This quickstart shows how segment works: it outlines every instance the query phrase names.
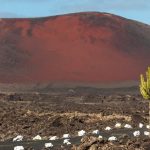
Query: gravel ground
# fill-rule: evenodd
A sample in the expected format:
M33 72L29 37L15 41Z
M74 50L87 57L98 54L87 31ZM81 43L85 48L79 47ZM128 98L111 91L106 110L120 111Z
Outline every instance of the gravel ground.
M132 125L135 129L139 123L148 124L148 104L138 93L130 94L125 93L117 94L101 94L83 93L77 94L73 93L69 94L46 94L32 93L28 94L4 93L0 95L0 141L10 141L18 135L23 135L25 140L32 140L33 136L40 135L45 141L51 136L55 135L61 138L63 134L68 133L72 136L76 136L78 131L83 129L87 132L97 129L101 131L107 126L109 126L113 128L117 121L123 125L127 123ZM109 146L115 149L119 149L121 147L128 149L135 149L136 145L134 141L135 139L130 139L132 144L128 142L123 143L117 142L112 147L112 143L106 141L104 142L100 142L100 146L96 144L97 149L101 147L105 150L107 146ZM150 140L142 138L135 141L140 144L139 149L143 144L141 143L148 143ZM74 149L81 149L80 146L75 145L77 146L73 146ZM91 146L84 149L89 149L93 144Z

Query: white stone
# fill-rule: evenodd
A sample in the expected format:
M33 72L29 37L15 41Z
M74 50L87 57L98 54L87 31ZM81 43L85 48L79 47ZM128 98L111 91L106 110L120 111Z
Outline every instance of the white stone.
M115 126L117 128L121 128L121 123L116 123Z
M70 145L72 143L68 140L70 139L66 139L63 141L63 145L64 144Z
M50 139L48 140L55 140L60 139L56 136L52 136L48 138Z
M13 141L22 141L23 140L23 136L19 135L17 137L13 138Z
M45 143L45 148L49 148L53 147L53 144L51 143Z
M65 134L64 133L63 138L70 138L70 135L69 134Z
M71 142L68 142L65 144L70 145L71 145Z
M78 132L78 136L83 136L87 133L83 130L82 130Z
M34 137L33 140L42 140L41 136L39 135L38 135Z
M135 137L140 136L140 131L137 131L133 132L133 134Z
M150 129L150 125L146 125L146 128L149 129Z
M99 130L95 130L91 133L95 134L99 134Z
M22 146L16 146L15 145L14 150L24 150L24 147Z
M97 137L100 139L104 138L100 135Z
M146 131L144 131L144 135L149 136L150 134L150 132Z
M111 131L111 127L106 127L105 130L109 131L110 129Z
M123 127L128 128L132 128L132 126L128 124L124 124L126 125Z
M141 123L139 123L139 128L143 128L144 125Z
M108 141L116 141L118 139L114 136L112 136L108 138Z

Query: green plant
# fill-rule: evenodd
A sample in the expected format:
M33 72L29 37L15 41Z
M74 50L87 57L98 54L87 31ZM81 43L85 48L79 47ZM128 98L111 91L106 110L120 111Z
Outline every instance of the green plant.
M148 100L149 104L149 126L150 124L150 67L148 67L148 69L146 73L146 82L143 75L141 74L140 79L141 83L140 81L140 91L144 99Z

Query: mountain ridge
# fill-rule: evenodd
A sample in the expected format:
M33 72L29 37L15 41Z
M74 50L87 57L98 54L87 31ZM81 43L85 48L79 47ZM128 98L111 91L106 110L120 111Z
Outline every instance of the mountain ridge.
M0 81L3 83L23 83L64 82L75 82L96 83L134 80L138 80L140 72L142 74L150 63L149 57L150 55L150 26L146 24L141 23L115 15L107 13L89 12L84 12L80 13L73 13L66 15L61 15L41 18L5 19L0 19Z

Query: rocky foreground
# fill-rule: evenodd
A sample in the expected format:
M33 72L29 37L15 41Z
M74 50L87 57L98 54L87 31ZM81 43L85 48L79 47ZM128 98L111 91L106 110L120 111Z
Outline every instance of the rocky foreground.
M138 138L132 139L128 139L128 136L127 135L123 135L118 141L114 142L110 142L104 139L100 139L93 137L85 137L81 140L81 144L78 146L74 146L73 145L72 150L136 150L134 149L139 150L149 150L150 148L150 139L148 138L142 139Z
M139 123L148 124L148 103L138 94L114 94L109 95L95 94L86 94L82 95L78 94L73 94L63 95L31 93L29 94L4 93L0 95L0 141L12 141L12 139L18 135L23 135L25 141L34 139L32 138L39 134L43 140L48 140L50 136L57 136L61 138L63 134L67 133L72 136L76 136L79 130L85 130L86 132L90 132L97 129L100 131L104 130L107 125L113 128L116 123L119 122L123 125L127 123L131 125L135 129ZM81 144L74 145L70 145L68 149L79 150L89 150L105 149L109 150L118 149L122 150L127 149L137 149L141 150L146 149L149 144L149 138L133 138L131 139L126 137L115 142L110 142L106 139L99 139L92 137L85 137L81 140ZM67 149L66 147L58 147L61 149Z

